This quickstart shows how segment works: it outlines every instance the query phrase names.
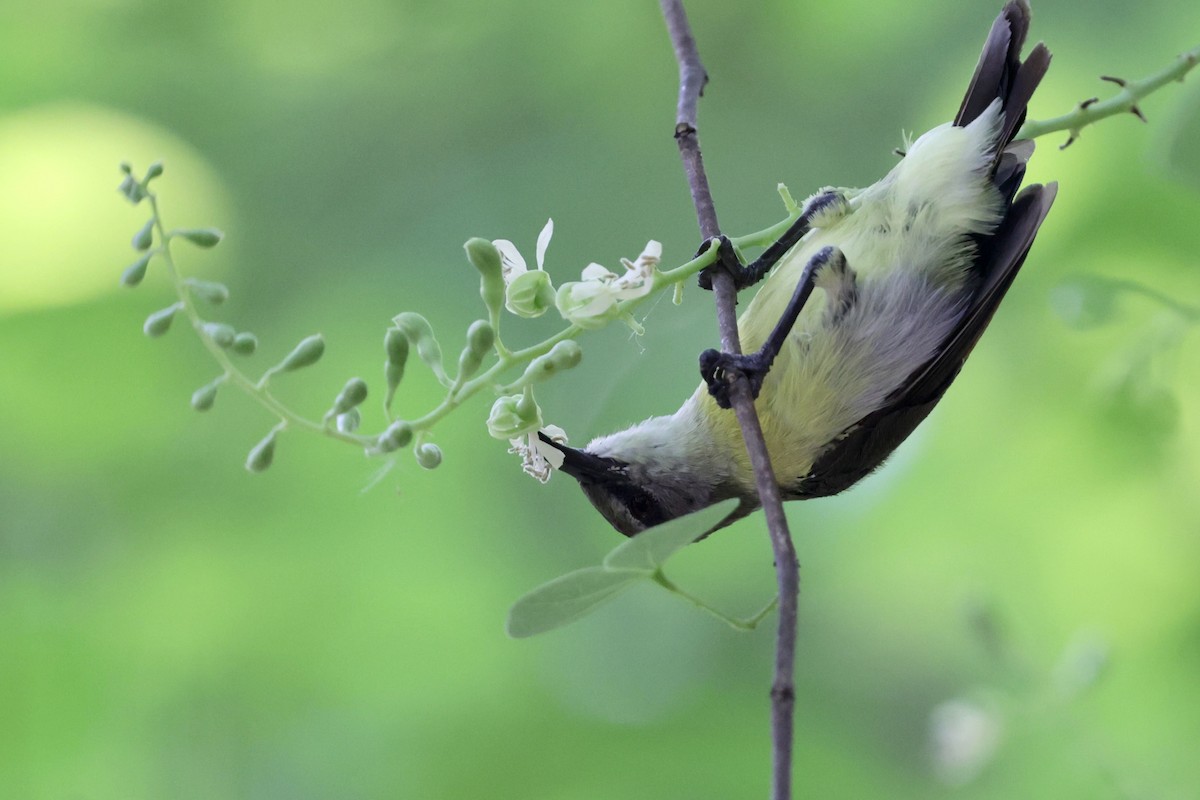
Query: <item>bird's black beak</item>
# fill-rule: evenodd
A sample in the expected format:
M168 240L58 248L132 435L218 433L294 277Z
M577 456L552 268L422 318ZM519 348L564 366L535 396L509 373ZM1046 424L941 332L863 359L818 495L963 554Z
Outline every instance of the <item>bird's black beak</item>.
M562 453L565 458L561 471L583 483L609 483L618 475L623 475L625 465L616 460L595 455L554 441L539 430L539 439Z

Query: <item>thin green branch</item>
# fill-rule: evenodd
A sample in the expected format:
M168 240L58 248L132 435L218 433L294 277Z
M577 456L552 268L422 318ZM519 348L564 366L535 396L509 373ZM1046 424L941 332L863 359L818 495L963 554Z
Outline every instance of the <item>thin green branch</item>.
M158 250L179 300L180 310L184 313L201 342L224 371L227 381L237 386L278 417L289 428L299 428L363 447L373 446L374 438L340 431L299 415L251 378L235 365L227 352L204 329L205 321L201 316L185 279L175 263L170 248L175 236L165 228L159 209L156 194L147 189L146 198L150 205L154 227L158 234L160 243Z
M1060 131L1068 132L1068 139L1059 149L1066 148L1078 138L1083 128L1093 124L1102 119L1122 113L1132 113L1143 121L1147 120L1138 104L1145 98L1170 82L1182 82L1184 76L1200 62L1200 46L1181 55L1168 67L1142 80L1132 81L1106 76L1101 79L1117 84L1121 90L1112 98L1102 101L1095 97L1081 102L1072 112L1046 120L1030 120L1024 124L1017 136L1024 139L1033 139Z
M736 630L747 632L754 630L763 619L775 609L778 604L778 596L774 597L768 604L749 618L743 619L730 616L714 608L701 599L687 592L666 577L660 568L652 577L653 581L668 591L729 625Z

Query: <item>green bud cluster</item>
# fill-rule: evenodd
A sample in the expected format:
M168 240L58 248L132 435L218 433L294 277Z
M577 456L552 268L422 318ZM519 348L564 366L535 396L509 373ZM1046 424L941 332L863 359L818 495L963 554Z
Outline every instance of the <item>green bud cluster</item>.
M496 380L504 371L525 365L519 380L497 391L507 393L494 402L487 424L493 437L509 439L532 433L542 426L542 413L532 394L532 385L579 363L583 353L573 340L560 341L537 358L531 354L545 349L546 344L510 352L500 340L497 330L502 307L526 319L539 316L555 304L555 290L541 263L553 224L548 222L538 242L538 269L523 269L518 259L511 266L521 274L506 276L509 254L500 250L511 242L473 238L464 245L467 258L480 274L480 295L489 313L469 325L453 379L446 373L443 350L428 319L415 311L398 314L384 337L385 414L392 421L381 434L368 436L355 434L362 422L361 407L369 395L366 381L356 377L347 381L320 422L308 420L290 410L271 394L267 385L274 374L300 370L318 362L324 356L325 342L320 333L301 339L283 359L263 372L257 383L233 365L226 353L248 356L257 352L258 338L225 322L203 319L197 310L203 305L218 306L229 300L230 290L222 283L180 276L171 253L172 239L182 239L203 249L220 244L224 234L215 228L165 228L158 214L157 198L148 185L163 172L161 163L154 163L140 180L133 176L132 167L123 163L120 191L132 204L148 201L152 215L131 239L138 256L121 274L122 286L137 287L144 281L151 263L161 264L173 284L178 301L149 315L143 324L146 335L157 338L167 332L180 311L225 371L192 393L191 406L199 412L213 408L220 387L229 381L252 396L279 418L279 424L249 451L245 467L258 473L272 464L279 433L291 427L317 431L365 446L369 454L387 454L409 446L419 466L433 470L444 460L441 448L426 439L431 425L483 386L496 388ZM392 420L391 408L413 351L448 391L439 407L413 421ZM495 355L493 367L483 370L489 355Z

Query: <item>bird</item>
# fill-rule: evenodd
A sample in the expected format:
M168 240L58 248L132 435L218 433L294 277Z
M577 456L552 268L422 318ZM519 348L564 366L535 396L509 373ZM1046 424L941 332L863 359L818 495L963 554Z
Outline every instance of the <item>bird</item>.
M1027 0L1010 0L995 20L956 116L912 141L888 175L865 189L826 189L809 199L789 232L752 264L741 266L724 239L722 259L733 259L739 288L765 276L765 281L737 321L747 356L707 351L700 357L703 382L673 415L657 416L576 449L544 435L541 440L563 454L561 470L575 479L588 499L616 530L627 536L733 497L741 502L713 530L726 526L760 507L753 473L735 415L730 412L726 375L736 368L748 376L782 499L803 500L839 494L879 467L933 409L957 375L1019 271L1056 196L1057 183L1021 187L1034 142L1016 139L1030 99L1049 66L1051 53L1041 42L1020 58L1032 17Z

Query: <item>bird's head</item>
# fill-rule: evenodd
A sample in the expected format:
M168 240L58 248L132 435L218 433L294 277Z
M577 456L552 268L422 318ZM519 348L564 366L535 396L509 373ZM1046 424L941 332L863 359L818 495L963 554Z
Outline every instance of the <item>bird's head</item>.
M698 479L694 472L695 465L673 458L671 453L629 446L633 437L617 434L592 443L588 449L576 449L552 440L540 433L541 440L561 452L564 459L560 470L574 478L592 504L616 530L627 536L632 536L646 529L698 510L741 493L732 491L727 483L714 484L709 480ZM744 503L717 527L722 527L750 512L755 506L751 503Z

